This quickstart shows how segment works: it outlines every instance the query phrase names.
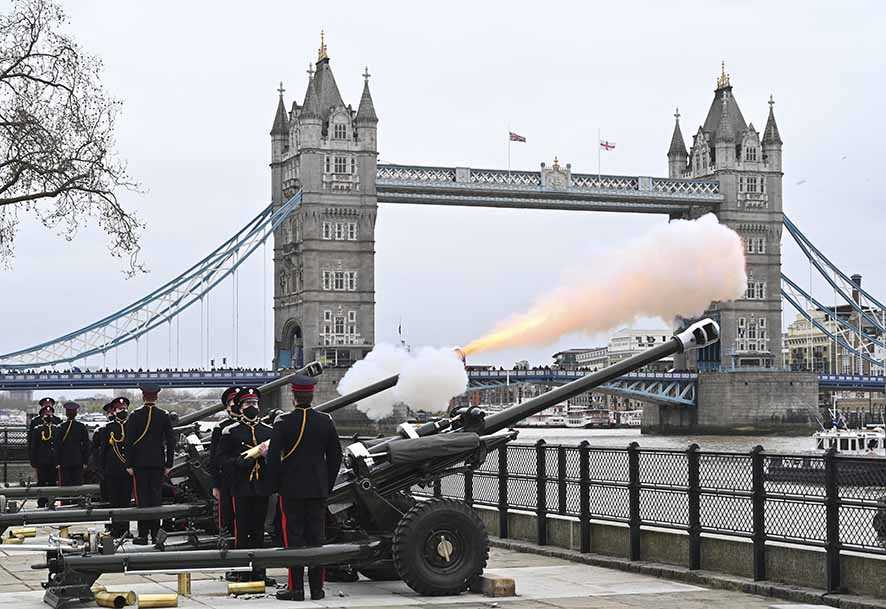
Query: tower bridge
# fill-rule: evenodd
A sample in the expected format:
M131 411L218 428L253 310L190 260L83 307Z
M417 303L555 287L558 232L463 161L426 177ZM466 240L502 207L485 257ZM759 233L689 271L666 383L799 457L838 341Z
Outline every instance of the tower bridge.
M674 383L635 379L614 389L655 397L644 419L652 426L711 428L736 424L754 426L778 419L782 413L816 404L818 388L882 388L883 362L874 356L874 346L882 344L886 328L876 325L855 331L840 317L841 334L830 337L859 362L858 375L840 379L785 371L782 353L782 301L801 309L800 301L812 297L781 272L781 233L785 226L805 255L843 298L851 294L853 311L866 319L884 320L883 305L860 288L860 282L837 269L782 213L782 142L771 97L762 132L744 117L724 68L716 82L708 111L686 147L678 111L667 151L667 177L606 175L573 173L570 163L541 163L537 171L388 164L377 163L378 117L371 94L369 73L364 71L362 92L356 111L342 99L325 44L321 44L302 97L287 103L281 85L271 129L271 202L251 222L204 259L148 296L94 323L52 340L0 355L0 368L10 370L69 364L108 353L170 322L221 284L260 245L273 240L274 342L272 369L295 367L316 358L328 366L318 390L323 398L331 394L346 369L372 349L375 342L375 227L378 204L396 204L647 213L689 220L711 212L740 235L745 245L748 285L743 298L711 304L705 315L720 321L721 341L676 366L702 375ZM188 377L163 376L173 386L212 386L223 378L198 370ZM132 382L124 375L78 380L111 384ZM65 383L72 380L60 377L36 381ZM837 318L835 310L823 310L824 316Z

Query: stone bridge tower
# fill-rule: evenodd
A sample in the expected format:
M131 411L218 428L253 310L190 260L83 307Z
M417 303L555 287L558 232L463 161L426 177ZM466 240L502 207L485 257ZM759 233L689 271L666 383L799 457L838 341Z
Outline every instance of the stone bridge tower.
M301 205L276 232L274 242L274 367L291 369L316 358L327 368L317 388L318 400L335 396L335 385L349 366L370 351L374 342L374 232L377 208L375 186L377 155L377 118L369 88L369 73L365 71L362 96L356 111L344 103L332 71L323 35L316 62L308 68L309 79L302 105L294 101L288 111L284 102L282 85L271 134L271 162L272 202L277 207L301 190L303 198Z
M720 222L734 229L741 237L745 247L748 284L744 297L735 301L715 303L706 314L719 319L722 336L718 344L703 351L689 365L704 370L740 368L779 368L783 367L781 324L781 237L783 220L782 193L782 143L774 116L773 102L770 96L768 120L761 135L751 123L746 123L734 95L729 76L724 66L717 81L713 99L704 122L693 137L691 150L687 151L681 132L678 112L668 155L669 176L675 178L701 178L718 180L725 201L717 212Z

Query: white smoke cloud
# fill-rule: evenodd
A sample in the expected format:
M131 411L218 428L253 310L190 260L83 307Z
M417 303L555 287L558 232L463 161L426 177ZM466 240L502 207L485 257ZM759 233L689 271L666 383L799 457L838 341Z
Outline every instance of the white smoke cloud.
M404 403L415 409L440 410L445 408L451 398L466 391L468 379L462 362L451 348L423 347L412 353L402 348L383 343L376 346L364 359L357 362L348 370L336 389L342 395L347 394L380 380L399 374L398 384L394 387L360 401L356 407L374 421L392 415L394 404Z
M669 324L677 317L689 318L701 315L711 302L731 300L742 297L747 285L743 245L738 234L718 222L712 213L693 221L677 220L657 227L648 234L602 260L602 264L588 264L583 270L573 273L561 287L540 298L531 309L500 324L491 332L463 347L466 354L516 347L549 345L566 334L581 331L592 334L611 330L642 317L659 317Z
M442 348L422 347L406 363L401 371L396 390L400 400L415 409L421 409L433 412L445 409L451 398L464 392L467 388L468 378L462 361L451 348Z

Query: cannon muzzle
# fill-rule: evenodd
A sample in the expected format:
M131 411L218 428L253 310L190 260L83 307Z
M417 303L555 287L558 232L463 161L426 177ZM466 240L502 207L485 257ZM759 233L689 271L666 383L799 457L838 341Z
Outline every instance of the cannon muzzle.
M602 370L590 374L525 402L510 407L486 417L483 426L483 432L489 434L511 427L527 417L540 412L560 402L598 387L665 357L691 350L705 347L719 341L719 325L709 318L694 323L664 343L616 363Z

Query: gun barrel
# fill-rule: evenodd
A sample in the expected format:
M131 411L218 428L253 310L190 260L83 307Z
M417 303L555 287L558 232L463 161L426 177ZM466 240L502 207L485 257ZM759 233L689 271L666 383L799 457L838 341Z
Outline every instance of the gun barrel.
M312 362L307 365L293 372L268 382L258 387L260 392L265 392L270 391L286 384L292 380L296 375L303 374L309 374L312 376L318 376L322 371L321 365L317 362ZM175 424L176 427L185 427L204 419L225 409L227 405L218 403L193 413L179 417Z
M100 488L98 484L85 484L83 485L64 487L54 486L48 487L26 486L10 487L4 488L0 487L0 496L4 496L7 498L31 498L54 497L97 497L100 493Z
M312 566L367 561L375 558L383 549L383 543L374 537L363 541L350 543L328 544L318 547L217 550L195 550L152 552L140 552L107 555L97 554L78 556L65 556L58 560L64 568L83 573L145 572L181 569L183 565L194 571L213 569L231 569L241 567L276 568L300 564Z
M82 522L123 522L144 519L182 518L190 516L198 516L206 512L206 506L199 504L169 504L155 507L141 508L93 508L50 510L34 510L12 513L0 514L0 531L11 526L16 526L50 524L66 524Z
M546 409L562 401L588 391L667 356L712 344L719 339L719 326L712 320L706 319L693 324L664 343L598 371L590 374L525 402L510 407L486 417L484 423L484 433L490 434L509 427L530 416Z
M318 405L313 408L319 412L330 413L349 405L393 387L397 384L400 375L393 375L357 390L349 394L343 395Z

